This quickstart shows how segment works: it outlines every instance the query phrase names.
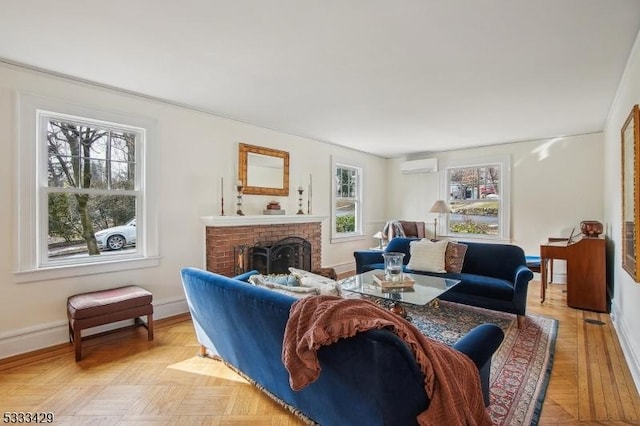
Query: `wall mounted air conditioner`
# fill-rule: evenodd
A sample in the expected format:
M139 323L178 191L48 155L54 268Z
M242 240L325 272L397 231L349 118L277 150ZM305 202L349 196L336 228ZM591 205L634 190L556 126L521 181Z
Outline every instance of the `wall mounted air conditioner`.
M426 159L413 160L405 161L401 163L400 167L403 174L418 173L423 173L436 172L438 169L437 158L424 158Z

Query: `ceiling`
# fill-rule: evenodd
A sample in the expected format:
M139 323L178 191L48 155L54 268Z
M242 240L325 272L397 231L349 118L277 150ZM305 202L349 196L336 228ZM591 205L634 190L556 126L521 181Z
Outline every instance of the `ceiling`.
M7 62L21 64L141 94L226 117L387 157L392 157L500 143L597 132L601 132L640 25L640 0L113 0L0 0L0 57Z

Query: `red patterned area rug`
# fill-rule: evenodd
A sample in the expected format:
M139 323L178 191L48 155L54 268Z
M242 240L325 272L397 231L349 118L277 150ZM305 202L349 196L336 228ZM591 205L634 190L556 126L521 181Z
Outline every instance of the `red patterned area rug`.
M537 425L545 395L552 366L558 324L557 320L540 316L528 315L522 327L518 330L514 315L442 301L439 307L406 307L412 322L426 335L447 344L451 345L475 326L484 323L493 323L501 327L505 333L505 339L493 357L490 382L490 404L488 408L494 425Z

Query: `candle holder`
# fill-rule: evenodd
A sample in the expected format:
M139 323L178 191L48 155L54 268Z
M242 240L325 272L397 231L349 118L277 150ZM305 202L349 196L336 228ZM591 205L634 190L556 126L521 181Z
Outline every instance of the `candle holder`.
M299 194L298 205L299 208L297 212L298 215L303 215L304 213L303 209L302 208L303 204L303 200L302 195L304 191L301 187L297 190Z
M221 209L220 211L220 215L223 216L225 215L224 210L224 179L225 178L221 177L220 202Z
M236 214L240 216L244 216L244 214L242 210L242 206L243 200L242 202L243 189L243 185L239 182L236 187L237 191L237 197L236 203L237 209Z

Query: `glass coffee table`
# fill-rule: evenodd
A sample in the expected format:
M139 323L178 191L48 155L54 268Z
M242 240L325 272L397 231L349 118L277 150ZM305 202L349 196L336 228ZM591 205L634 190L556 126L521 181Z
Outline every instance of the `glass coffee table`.
M384 274L384 270L374 270L343 279L340 283L342 290L392 301L390 310L406 318L406 312L399 302L417 305L422 305L431 304L437 307L439 302L438 297L457 285L462 281L451 279L418 274L404 273L405 277L409 277L415 281L414 285L410 287L383 289L373 278L374 274Z

